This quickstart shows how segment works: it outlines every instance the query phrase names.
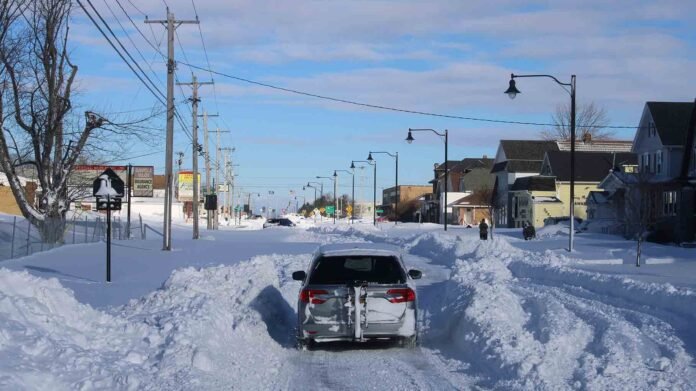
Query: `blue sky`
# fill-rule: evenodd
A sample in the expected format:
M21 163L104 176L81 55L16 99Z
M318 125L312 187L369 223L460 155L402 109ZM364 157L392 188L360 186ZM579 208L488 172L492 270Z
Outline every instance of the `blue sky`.
M696 80L692 77L696 64L696 34L691 26L696 3L680 1L504 1L247 1L195 0L211 68L217 71L288 88L378 105L461 116L547 123L556 106L568 102L568 94L548 79L525 79L517 81L522 94L512 102L504 94L511 73L551 73L566 82L576 73L578 103L593 102L605 108L613 125L636 126L645 100L691 101L696 93ZM347 169L351 161L365 159L369 150L399 151L401 184L426 184L432 175L432 164L443 160L442 142L431 135L419 134L411 146L403 141L410 126L450 130L450 159L494 155L499 139L536 139L543 126L494 124L375 110L300 96L215 76L216 87L201 87L201 108L221 116L211 119L209 128L231 130L222 137L225 146L236 146L237 186L264 194L264 203L285 205L290 188L301 192L301 185L318 175L329 176L336 169ZM80 106L105 113L155 107L158 103L129 70L78 8L71 27L73 60L80 68ZM165 91L165 65L161 58L137 32L114 0L91 0L153 80ZM144 14L155 20L166 17L162 0L118 0L149 40L166 51L163 26L143 24ZM183 24L178 30L177 59L207 67L198 27ZM129 159L125 163L154 165L160 174L164 169L164 115L148 124L163 129L151 145L130 145L128 157L163 150L149 157ZM393 160L382 154L378 164L378 188L393 186ZM191 0L166 0L178 19L193 19L195 15ZM190 140L176 125L175 151L184 150L187 168L191 165ZM176 88L181 115L189 122L190 112L184 105L185 96ZM190 81L191 69L180 63L176 74L181 81ZM342 178L340 193L350 193L350 177ZM116 120L137 118L147 112L114 115ZM633 130L617 131L617 138L632 139ZM371 173L360 171L366 186L371 185ZM210 81L209 73L195 71L200 81ZM141 60L127 34L148 61Z

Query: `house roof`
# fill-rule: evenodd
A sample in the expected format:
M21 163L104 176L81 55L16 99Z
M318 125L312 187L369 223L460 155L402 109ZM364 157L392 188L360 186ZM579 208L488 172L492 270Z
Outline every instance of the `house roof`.
M606 203L608 202L611 194L611 192L607 191L590 191L588 194L587 199L587 203L601 204Z
M541 160L512 160L508 162L507 171L511 173L539 173L541 169L543 161Z
M460 163L460 161L458 160L449 160L447 161L448 165L448 169L451 171L453 167ZM438 164L437 165L434 169L437 171L444 171L444 168L445 162Z
M556 141L548 140L501 140L500 144L504 151L507 160L542 160L546 151L556 151L560 149Z
M582 182L600 182L605 178L614 167L614 161L616 166L625 165L633 165L637 164L637 158L635 154L627 152L591 152L575 151L575 180ZM551 169L550 173L545 172L545 174L554 175L560 181L570 181L570 151L551 151L547 153L548 163Z
M478 168L483 168L490 169L493 165L493 159L487 158L466 158L456 164L452 167L450 167L450 172L466 172L466 170L472 170Z
M647 102L646 104L651 114L662 143L664 145L683 146L686 138L691 112L694 106L694 102Z
M536 176L532 176L520 178L516 179L516 180L511 188L511 191L519 191L523 190L532 191L556 191L555 178L551 176L542 176L538 175Z
M580 141L576 141L575 146L576 151L612 152L630 152L632 148L633 142L632 140L593 140L587 143ZM559 140L557 142L560 150L565 151L570 151L570 140Z
M541 160L508 160L500 163L496 163L491 170L491 173L494 173L502 171L506 171L510 173L539 173L541 169L543 161Z
M487 206L490 202L484 198L484 194L476 193L471 194L458 199L452 203L452 205L471 206Z

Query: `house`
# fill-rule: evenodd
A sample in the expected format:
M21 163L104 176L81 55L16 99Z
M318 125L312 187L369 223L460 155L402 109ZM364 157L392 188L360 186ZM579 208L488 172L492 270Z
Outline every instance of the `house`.
M425 185L400 185L397 187L392 187L384 189L382 195L382 206L384 211L383 215L391 217L398 197L398 211L399 221L410 221L414 218L414 213L419 206L418 199L423 195L431 192L432 187Z
M599 190L598 185L611 171L619 169L624 172L631 172L637 165L636 155L630 152L599 152L575 151L575 173L574 216L584 220L587 216L586 208L587 198L590 192ZM549 151L545 155L541 170L541 175L555 177L557 196L563 205L563 216L569 215L570 195L570 161L571 153L567 151Z
M10 186L9 182L5 173L0 172L0 213L5 213L13 215L21 216L22 214ZM30 202L35 203L38 190L38 182L21 176L19 176L20 183L24 190L25 194Z
M516 180L520 178L539 175L546 151L556 151L560 149L555 141L543 140L501 140L498 147L491 172L495 178L495 185L496 191L493 197L493 201L496 205L494 219L497 226L515 227L515 224L510 207L512 201L510 191Z
M448 161L448 168L449 172L447 190L447 211L449 224L457 224L462 220L459 213L459 207L466 207L466 204L462 205L457 205L457 201L478 191L491 191L494 179L490 176L490 171L493 165L493 160L484 155L482 158L466 158L459 161ZM433 196L431 202L435 202L439 205L444 205L444 182L445 178L444 171L444 163L435 167L434 172L434 179L429 182L433 184ZM439 212L437 216L428 216L436 218L428 221L439 222L443 221L444 208L439 206Z
M544 220L549 217L556 217L564 215L564 209L562 201L558 197L558 190L555 177L551 176L546 176L538 175L518 178L510 189L511 198L510 209L512 226L516 228L521 228L526 223L530 223L536 227L540 227L544 225Z
M494 218L497 225L501 226L514 227L521 222L519 217L513 217L511 188L518 179L537 175L556 176L552 173L542 174L542 167L546 158L547 152L554 153L559 152L567 155L554 155L554 164L559 172L566 172L569 178L569 164L565 171L563 167L569 160L570 141L538 140L501 140L496 155L491 173L495 176L496 188L493 201L496 205ZM576 174L579 166L577 156L585 152L625 153L630 151L631 141L611 140L593 140L587 138L582 141L576 141ZM604 172L603 178L612 166L608 166ZM568 196L569 192L565 191L561 195ZM516 187L519 189L525 181ZM562 156L568 156L564 161ZM597 184L601 179L600 178L596 180Z
M606 177L599 186L604 190L612 193L617 223L621 225L627 238L634 236L637 228L634 215L645 216L652 233L650 239L663 242L671 241L678 242L693 241L696 233L696 203L694 195L696 184L696 105L692 102L647 102L644 107L640 122L633 143L632 151L637 155L639 164L638 172L632 173L613 172Z

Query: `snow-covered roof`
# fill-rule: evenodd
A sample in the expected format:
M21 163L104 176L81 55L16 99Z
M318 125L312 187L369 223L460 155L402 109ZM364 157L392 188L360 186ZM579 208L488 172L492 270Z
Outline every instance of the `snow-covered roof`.
M400 256L401 252L399 248L392 245L381 243L336 243L334 244L328 244L320 246L318 250L319 254L326 256L353 255L367 255Z
M542 203L557 202L561 202L560 199L554 196L533 196L533 202L536 203Z
M9 182L5 173L4 172L0 172L0 185L5 186L9 186ZM18 177L22 186L26 186L27 182L37 182L35 181L25 177L20 176Z

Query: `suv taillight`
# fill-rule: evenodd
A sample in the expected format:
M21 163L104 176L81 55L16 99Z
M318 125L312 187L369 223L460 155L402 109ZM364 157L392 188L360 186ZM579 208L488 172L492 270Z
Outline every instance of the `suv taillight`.
M321 304L327 301L324 299L318 298L315 296L321 295L325 295L329 292L325 290L309 289L303 289L300 293L300 301L302 302L316 304Z
M390 303L399 303L415 301L416 296L414 291L409 288L401 288L397 289L391 289L387 291L387 296L393 296L388 299Z

